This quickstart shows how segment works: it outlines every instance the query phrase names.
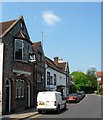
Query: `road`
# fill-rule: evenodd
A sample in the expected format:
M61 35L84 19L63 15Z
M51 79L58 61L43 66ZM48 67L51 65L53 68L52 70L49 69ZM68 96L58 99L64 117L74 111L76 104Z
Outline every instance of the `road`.
M38 118L38 119L39 120L39 118L97 118L101 118L101 96L99 96L91 94L87 94L85 98L78 103L70 103L68 104L67 102L67 110L65 111L61 111L61 113L59 114L53 113L55 112L50 112L42 114L38 114L37 116L33 116L27 119L28 120L30 120L32 118Z

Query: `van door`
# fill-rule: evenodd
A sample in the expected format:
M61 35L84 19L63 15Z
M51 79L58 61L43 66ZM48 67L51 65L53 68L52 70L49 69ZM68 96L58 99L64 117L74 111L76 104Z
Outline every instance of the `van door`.
M46 95L44 91L43 93L39 94L38 97L38 108L45 108L46 106L46 96L45 98Z
M46 93L46 100L45 98L46 102L46 108L52 108L50 109L55 108L55 104L56 98L55 93L51 93L50 95L50 93Z

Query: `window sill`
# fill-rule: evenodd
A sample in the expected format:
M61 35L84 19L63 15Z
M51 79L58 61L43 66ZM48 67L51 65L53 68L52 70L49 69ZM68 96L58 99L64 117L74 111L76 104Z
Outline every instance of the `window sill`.
M26 99L24 98L26 97L21 97L19 98L15 98L17 101L22 100Z
M14 60L14 62L26 63L27 64L30 62L28 61L18 60Z

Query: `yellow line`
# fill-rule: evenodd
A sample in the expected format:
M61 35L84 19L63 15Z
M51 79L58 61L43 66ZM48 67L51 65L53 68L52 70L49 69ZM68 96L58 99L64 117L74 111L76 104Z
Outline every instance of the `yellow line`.
M35 115L29 118L36 118L40 116L42 116L42 114L39 114Z

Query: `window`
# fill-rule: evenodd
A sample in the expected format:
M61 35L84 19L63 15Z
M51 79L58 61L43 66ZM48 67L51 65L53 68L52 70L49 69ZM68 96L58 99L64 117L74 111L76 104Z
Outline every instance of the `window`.
M56 74L54 74L54 85L56 85Z
M40 83L42 82L42 74L41 73L37 73L37 82Z
M47 85L50 85L50 72L47 72Z
M24 45L23 50L23 59L24 61L28 61L29 59L29 43L25 41L23 41L23 47Z
M53 76L50 76L50 85L53 85Z
M23 22L22 24L21 22L20 27L23 31L24 27Z
M20 60L22 60L23 56L23 41L21 40L17 40L16 38L15 43L15 59Z
M42 60L42 54L40 53L38 53L38 61L41 62Z
M17 80L16 81L16 98L23 98L24 96L24 80L19 79Z
M15 39L15 56L14 54L15 60L24 61L28 62L29 60L29 53L31 50L31 44L30 44L24 40L19 39Z

